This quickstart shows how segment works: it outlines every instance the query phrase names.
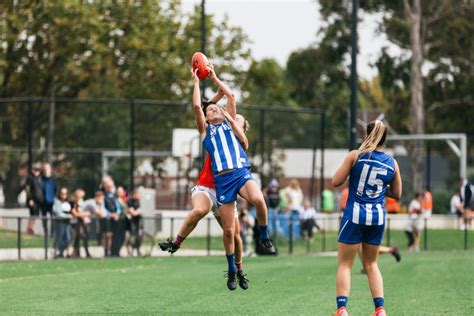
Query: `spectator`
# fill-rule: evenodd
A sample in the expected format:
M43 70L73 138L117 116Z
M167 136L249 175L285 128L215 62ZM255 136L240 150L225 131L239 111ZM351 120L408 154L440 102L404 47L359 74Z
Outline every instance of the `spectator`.
M433 208L433 200L431 192L426 188L423 194L421 203L422 207L422 213L425 218L431 217Z
M126 236L126 228L128 208L127 201L127 196L126 191L123 186L118 186L116 192L116 197L119 203L121 210L118 217L118 221L116 223L116 230L113 232L114 236L112 242L112 251L117 257L119 254L121 249L125 242Z
M408 224L405 231L408 238L408 251L412 252L413 250L419 253L420 247L419 249L420 239L420 234L422 227L422 210L421 201L422 197L419 193L415 193L414 197L410 203L408 208L409 220Z
M107 218L105 230L106 232L106 251L105 255L110 256L119 257L120 248L118 248L118 243L119 239L118 232L120 215L122 211L120 202L117 198L115 184L113 180L110 176L105 176L102 181L102 183L104 194L104 207L106 214L106 218Z
M322 209L324 212L331 213L334 211L334 195L332 191L326 188L323 192L322 195Z
M343 189L342 189L339 201L339 211L343 213L347 203L348 198L349 190L347 182L346 183Z
M82 208L84 212L88 212L92 215L95 215L95 218L99 219L100 227L99 231L101 244L104 248L104 253L107 253L107 242L106 244L107 238L107 213L104 206L104 195L103 191L99 190L95 194L95 198L86 200L83 204L83 208Z
M91 212L84 210L84 201L85 191L79 189L74 192L73 199L73 207L71 212L73 217L71 221L72 226L73 238L73 248L74 248L72 257L80 258L80 243L81 239L82 239L87 259L91 257L88 247L88 243L89 235L87 225L91 223Z
M472 219L474 215L474 200L473 191L474 191L472 186L467 179L461 179L461 190L460 190L462 206L462 210L464 218L464 223L467 229L473 228L472 227Z
M458 225L459 229L464 230L465 228L463 217L461 197L460 191L456 189L450 201L450 212L452 215L456 215L458 217L459 221Z
M59 191L58 198L54 200L53 206L54 220L55 222L54 227L55 229L54 240L55 258L64 258L64 251L66 251L72 238L71 235L71 227L70 222L73 203L68 201L68 192L67 188L62 187ZM70 256L67 254L68 258Z
M25 186L25 190L27 195L27 205L29 209L30 217L28 221L27 230L28 235L34 235L34 225L36 217L38 217L40 213L40 208L44 201L41 183L41 168L40 164L36 163L32 167L31 173L28 175Z
M288 210L290 211L292 215L294 215L298 216L302 209L303 200L304 196L297 179L292 179L288 187L285 188L285 192Z
M317 217L317 215L316 211L309 200L305 200L304 202L304 206L303 210L300 214L301 226L301 234L305 241L306 240L313 240L313 231L314 227L321 231L321 229L317 223L316 221ZM306 236L305 234L306 231Z
M399 213L400 209L400 204L398 200L388 197L386 197L386 207L387 213L391 214L395 214Z
M129 221L130 233L127 243L127 247L129 250L129 254L133 256L133 250L135 249L138 256L141 256L140 249L144 234L142 214L140 207L140 192L138 189L134 189L132 193L132 197L127 201L128 209L127 216Z
M42 188L44 198L43 203L41 209L43 218L48 216L49 213L52 217L52 209L55 202L55 197L57 193L57 186L55 178L52 175L52 166L48 163L43 163ZM45 235L48 234L47 219L43 219L43 226ZM53 220L51 223L51 234L53 230Z
M267 187L263 191L264 197L268 207L268 214L271 230L276 233L278 227L277 218L279 210L281 198L280 197L280 188L279 190L280 185L277 179L272 179L269 183Z

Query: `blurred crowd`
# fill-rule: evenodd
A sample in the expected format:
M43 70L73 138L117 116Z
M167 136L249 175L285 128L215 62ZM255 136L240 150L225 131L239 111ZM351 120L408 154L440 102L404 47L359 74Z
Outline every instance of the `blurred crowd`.
M89 249L89 238L91 230L98 235L98 239L104 250L104 256L119 257L121 248L126 244L129 255L135 254L140 255L140 245L143 239L144 232L140 206L140 193L136 188L128 197L126 190L120 186L116 186L111 176L105 176L102 180L100 187L91 198L85 200L85 193L81 188L71 192L65 187L58 187L52 173L52 168L49 163L34 164L26 182L27 203L30 213L27 229L27 234L34 235L34 223L40 215L45 236L50 234L54 239L54 258L70 257L75 258L81 257L80 247L82 242L85 257L91 257Z

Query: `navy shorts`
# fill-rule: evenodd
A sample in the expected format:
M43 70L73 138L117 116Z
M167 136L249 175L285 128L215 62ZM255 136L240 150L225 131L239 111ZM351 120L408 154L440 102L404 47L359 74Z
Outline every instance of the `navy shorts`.
M380 245L382 241L384 230L385 224L381 225L374 225L370 226L362 224L357 224L353 223L350 219L344 217L341 219L341 223L338 238L338 242L349 244L354 244L365 243L373 245Z
M231 172L216 176L214 176L214 181L216 192L216 196L218 207L228 203L235 202L240 189L243 187L248 180L253 180L253 177L250 172L250 168L238 168L240 169L235 169Z

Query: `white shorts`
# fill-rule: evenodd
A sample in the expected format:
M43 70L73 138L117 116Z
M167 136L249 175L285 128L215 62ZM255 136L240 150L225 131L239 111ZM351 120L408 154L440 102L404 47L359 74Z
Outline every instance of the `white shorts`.
M191 190L191 197L194 197L196 194L201 193L205 194L207 196L211 203L211 209L215 217L219 217L219 210L217 206L217 201L216 194L215 190L201 185L195 185ZM234 213L234 217L238 219L238 213L236 204L235 202Z

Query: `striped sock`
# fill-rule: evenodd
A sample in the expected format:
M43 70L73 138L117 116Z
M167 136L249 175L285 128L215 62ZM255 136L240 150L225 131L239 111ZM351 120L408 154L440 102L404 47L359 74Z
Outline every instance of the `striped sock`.
M242 272L242 262L238 262L240 263L236 263L237 270L238 272Z
M183 243L186 238L187 237L183 237L179 235L178 234L176 238L173 242L173 244L174 244L179 247L180 247L182 243L182 241Z

